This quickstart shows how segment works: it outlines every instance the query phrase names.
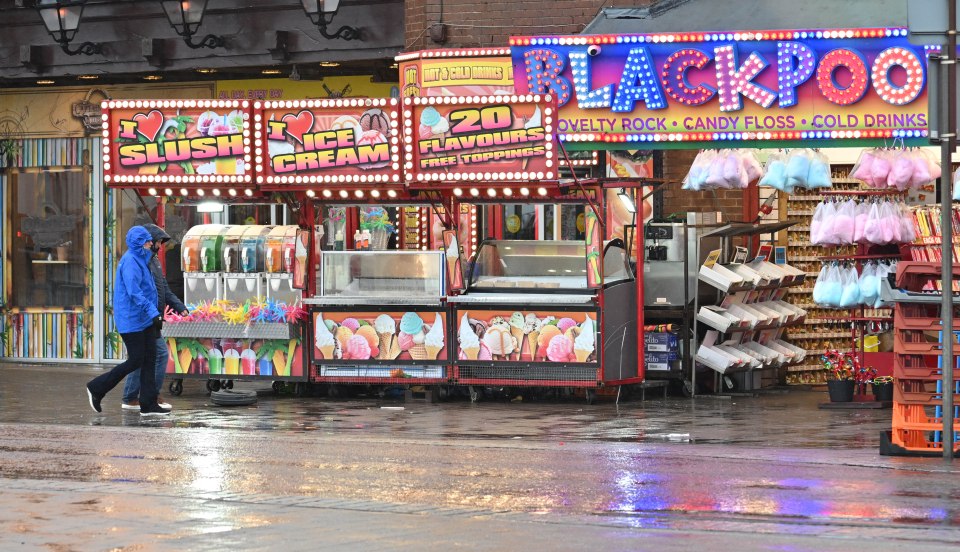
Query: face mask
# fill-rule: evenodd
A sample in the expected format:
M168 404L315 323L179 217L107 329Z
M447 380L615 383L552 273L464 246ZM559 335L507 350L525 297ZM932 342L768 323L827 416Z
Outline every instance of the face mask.
M159 252L161 245L160 243L156 242L155 241L151 247L150 246L150 251L155 254Z

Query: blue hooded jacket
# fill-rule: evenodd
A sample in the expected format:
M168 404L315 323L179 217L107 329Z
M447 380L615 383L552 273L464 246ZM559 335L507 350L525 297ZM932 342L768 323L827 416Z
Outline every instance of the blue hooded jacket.
M157 308L157 289L148 265L153 254L150 250L143 247L146 242L151 240L151 234L141 226L134 226L127 232L126 241L128 248L118 264L114 286L113 303L113 312L117 331L122 334L141 331L151 326L153 322L160 314Z

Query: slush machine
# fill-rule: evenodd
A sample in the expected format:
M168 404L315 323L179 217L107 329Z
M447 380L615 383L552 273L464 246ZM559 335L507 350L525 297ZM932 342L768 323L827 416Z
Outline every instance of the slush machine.
M196 226L190 229L183 238L182 249L182 267L184 275L184 301L189 304L197 304L203 302L212 302L222 297L222 282L220 276L220 271L223 264L222 253L223 237L229 227L211 224Z

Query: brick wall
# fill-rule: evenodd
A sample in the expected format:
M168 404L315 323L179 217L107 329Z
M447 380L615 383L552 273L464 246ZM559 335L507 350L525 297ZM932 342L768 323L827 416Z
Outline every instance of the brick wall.
M603 5L621 7L641 7L651 5L651 0L550 0L405 0L405 46L408 51L445 47L450 48L486 46L491 47L506 46L510 36L548 34L578 34L595 16ZM441 10L443 23L447 24L447 42L441 45L430 41L428 29L431 24L441 21Z
M681 189L679 184L670 184L663 188L664 215L680 212L704 212L721 211L724 221L737 220L743 220L743 192L739 190L722 190L695 192ZM676 182L682 182L699 150L677 151L669 150L664 153L663 169L665 179Z

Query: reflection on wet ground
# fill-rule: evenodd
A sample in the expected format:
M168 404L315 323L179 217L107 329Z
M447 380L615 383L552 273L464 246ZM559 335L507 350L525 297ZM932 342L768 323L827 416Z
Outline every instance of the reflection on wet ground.
M937 460L880 457L877 452L879 431L890 426L890 410L817 410L826 394L799 391L730 398L666 399L587 405L579 401L398 402L373 399L335 400L274 395L265 389L256 406L224 408L211 405L201 382L186 381L184 395L169 398L177 410L169 419L143 422L138 414L120 411L118 391L104 400L104 414L90 412L82 387L94 370L4 366L0 386L0 478L24 481L57 481L148 489L165 497L191 496L231 504L233 514L213 509L203 527L214 531L267 523L260 512L244 520L236 504L285 504L292 497L311 501L338 500L336 508L375 511L403 504L443 511L459 509L544 516L595 516L591 522L632 528L892 540L931 544L960 543L960 467Z

